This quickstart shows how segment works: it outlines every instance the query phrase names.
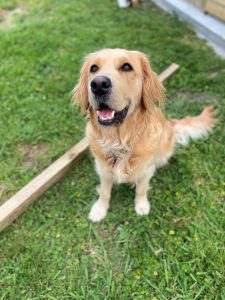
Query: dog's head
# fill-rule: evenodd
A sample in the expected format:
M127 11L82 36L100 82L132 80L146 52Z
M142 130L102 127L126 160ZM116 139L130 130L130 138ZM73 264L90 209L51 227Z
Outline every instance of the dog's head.
M120 49L105 49L88 55L81 70L79 82L74 90L74 99L81 107L84 112L90 109L98 115L98 122L102 125L120 125L128 115L134 112L137 107L141 105L144 109L150 111L155 102L162 102L164 95L164 89L156 75L151 68L148 59L143 53L136 51L131 51Z

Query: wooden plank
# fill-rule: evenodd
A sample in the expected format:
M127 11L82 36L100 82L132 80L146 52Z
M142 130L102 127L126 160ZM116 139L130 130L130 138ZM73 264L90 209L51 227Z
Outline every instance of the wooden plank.
M224 21L225 21L225 5L224 3L222 4L216 1L208 0L205 5L205 11L210 14Z
M54 184L60 179L61 179L70 166L76 161L84 154L88 147L88 143L87 138L84 138L67 152L52 164L40 174L32 180L18 192L3 204L0 208L0 231L2 230L10 224L19 216L39 197ZM178 69L180 65L174 64L167 68L164 72L159 75L159 80L163 83L171 77Z
M172 64L164 71L158 76L161 82L164 83L178 70L180 66L177 64L174 63Z
M52 164L40 174L31 181L25 186L17 193L11 198L4 203L0 208L0 230L4 229L7 226L17 218L21 214L26 210L28 206L32 204L37 198L41 196L44 192L61 178L71 165L74 162L80 158L88 148L88 142L86 138L84 138L72 148Z
M215 2L219 4L224 7L225 7L225 1L223 0L205 0L208 1Z
M204 10L206 0L190 0L186 1L194 5L195 6L199 7L200 9Z

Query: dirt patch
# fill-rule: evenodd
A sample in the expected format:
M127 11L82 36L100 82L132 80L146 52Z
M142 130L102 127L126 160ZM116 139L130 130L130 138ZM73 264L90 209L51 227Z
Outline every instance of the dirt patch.
M20 152L24 157L23 164L23 166L28 167L34 167L38 165L38 158L41 154L45 153L48 149L48 145L44 144L40 144L33 146L26 144L20 144L18 147L18 148Z
M212 79L216 77L220 74L225 72L225 69L223 69L218 72L212 72L208 73L208 78Z
M179 92L178 95L180 97L182 97L188 100L189 101L203 101L201 102L208 101L215 101L216 99L216 97L212 95L205 93L199 93L183 92Z
M14 16L18 14L22 14L26 12L25 11L24 8L18 7L17 8L10 10L0 9L0 29L4 29L10 27L12 25Z
M208 73L208 78L212 78L210 79L217 77L218 73L219 72L212 72Z

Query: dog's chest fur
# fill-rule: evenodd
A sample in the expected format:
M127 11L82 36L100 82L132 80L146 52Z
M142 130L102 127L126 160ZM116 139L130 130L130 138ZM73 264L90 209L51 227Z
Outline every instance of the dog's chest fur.
M111 141L107 141L102 139L97 141L102 150L106 155L107 158L116 157L114 158L122 159L131 151L130 147L128 145L124 145L118 141L117 140Z
M132 148L128 145L124 145L120 142L116 140L113 141L99 140L97 142L106 156L110 172L113 176L114 182L118 183L127 182L132 182L133 180L131 174L128 174L127 172L129 161L132 155Z

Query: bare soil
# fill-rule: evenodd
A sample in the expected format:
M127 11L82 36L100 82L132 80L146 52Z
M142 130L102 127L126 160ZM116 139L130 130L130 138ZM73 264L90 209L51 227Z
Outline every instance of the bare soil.
M45 144L40 144L33 146L26 144L20 144L18 148L20 152L24 157L23 164L23 166L28 167L34 167L38 165L38 156L42 153L46 152L48 150L48 146Z
M0 29L3 29L11 27L13 23L13 19L16 14L23 14L25 12L24 8L20 7L18 7L11 10L4 9L0 9Z

